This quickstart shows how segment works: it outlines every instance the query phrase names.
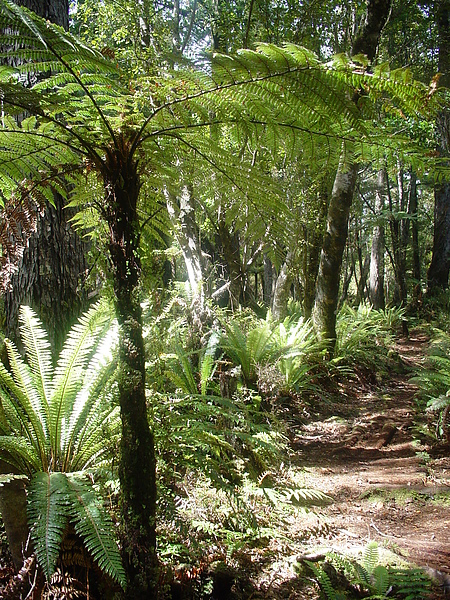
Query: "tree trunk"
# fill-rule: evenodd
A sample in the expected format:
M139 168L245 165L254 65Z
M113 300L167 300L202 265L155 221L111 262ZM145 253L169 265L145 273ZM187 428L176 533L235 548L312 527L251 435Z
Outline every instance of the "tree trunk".
M384 226L381 221L385 205L385 192L386 182L384 169L378 170L376 194L375 199L375 216L379 221L375 226L373 230L369 282L369 294L371 305L375 310L385 309L384 278L385 263L384 259L385 247L385 231Z
M348 220L356 183L357 167L354 163L350 165L340 165L336 174L328 210L327 225L322 249L316 286L315 301L313 312L313 321L319 339L325 342L331 354L333 353L336 340L336 315L338 300L341 264L348 232Z
M195 220L195 210L193 202L193 191L191 186L185 186L179 199L175 198L170 192L167 192L166 197L168 212L171 219L176 238L180 246L187 271L192 298L193 305L198 305L200 309L203 309L205 297L203 285L202 264L202 257L198 226Z
M303 291L303 313L305 319L310 319L314 304L316 280L318 273L320 261L321 249L324 233L324 225L326 220L329 200L329 187L326 178L323 178L320 184L317 198L318 202L318 210L316 218L312 228L306 231L305 237L306 241L305 257Z
M220 218L218 225L218 234L220 239L224 260L226 264L229 278L229 297L230 307L233 312L239 308L243 285L243 277L238 234L231 234L229 228L224 219Z
M0 512L8 541L9 548L16 571L19 571L23 564L24 559L31 553L25 551L29 533L27 519L26 497L25 482L21 479L16 479L4 484L0 486ZM12 471L10 466L0 461L0 471L3 473L8 473Z
M413 276L415 283L420 285L421 275L420 253L419 242L418 213L417 179L415 172L411 170L410 175L410 190L409 209L412 219L411 225L412 233L412 261L413 265L412 270Z
M447 289L450 267L450 182L443 182L435 185L434 232L432 258L427 275L427 290L430 295L440 289ZM438 71L443 74L440 81L441 86L449 87L450 79L450 0L439 0L437 7L437 23L439 43L439 58ZM439 151L441 156L448 157L450 152L450 111L446 108L437 117L437 127L439 143Z
M331 357L333 353L336 339L336 314L339 290L339 277L344 249L348 231L348 218L356 183L356 177L357 169L356 165L342 160L337 172L329 205L326 231L321 255L316 287L315 302L313 312L313 320L318 337L326 343ZM365 22L359 32L353 46L352 54L365 53L371 63L376 54L380 34L389 16L392 0L369 0L367 4L367 14Z
M282 322L287 315L287 307L293 281L292 272L292 267L293 253L288 250L285 261L281 267L276 281L273 295L272 310L272 314L275 321Z
M273 266L271 260L266 256L264 256L264 266L263 289L263 301L266 306L270 306L272 302L273 288Z
M118 388L122 427L119 463L121 526L123 559L128 579L126 599L141 600L154 598L157 575L156 540L156 463L153 434L148 423L145 389L145 359L140 291L139 226L137 207L140 186L136 163L128 154L128 143L122 140L121 148L108 152L107 162L103 175L105 187L106 207L105 212L110 234L110 252L113 274L115 305L119 328L119 365Z
M5 314L5 329L8 336L19 342L17 334L19 308L21 304L30 304L39 315L48 333L53 351L58 355L68 331L76 319L87 306L87 295L83 289L84 280L88 271L87 263L85 258L88 246L72 228L69 219L74 215L63 208L63 199L55 193L54 199L55 207L47 205L43 214L37 213L37 223L36 232L28 239L15 239L11 243L22 244L25 249L19 261L18 268L11 276L4 300ZM27 7L43 17L68 29L68 0L16 0L16 4Z

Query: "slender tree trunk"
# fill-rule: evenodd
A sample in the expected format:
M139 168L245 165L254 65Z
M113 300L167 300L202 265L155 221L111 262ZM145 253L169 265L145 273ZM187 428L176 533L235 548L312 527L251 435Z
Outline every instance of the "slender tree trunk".
M140 186L136 163L128 155L128 146L125 139L120 150L115 149L108 154L107 162L103 175L105 187L106 205L106 217L110 234L110 253L113 275L116 314L119 324L119 367L118 388L122 427L119 464L121 525L123 559L128 578L127 599L144 600L154 598L157 573L156 542L156 463L153 434L148 423L145 389L145 359L140 291L139 226L137 207Z
M450 182L443 182L435 185L434 232L432 258L427 275L427 290L430 295L440 289L447 289L450 269ZM438 66L439 72L443 74L440 81L441 85L449 87L450 79L450 0L440 0L437 4L437 22L439 42L439 62ZM441 156L450 157L450 110L446 107L437 117L437 130L439 142L439 151Z
M356 164L339 166L334 183L328 210L327 225L322 249L316 286L315 301L313 312L313 320L316 331L320 339L326 343L331 354L332 354L336 340L336 315L338 300L341 264L348 232L348 220L356 182L357 168Z
M219 219L218 227L218 231L224 259L227 267L229 279L229 297L231 310L234 311L239 308L243 287L243 275L240 254L239 239L237 234L231 234L229 228L224 219Z
M385 205L385 196L386 182L384 169L378 170L376 194L375 199L375 216L379 221L375 226L373 230L369 282L369 296L372 307L377 310L385 308L384 279L385 262L384 258L385 248L385 231L384 226L381 221Z
M266 306L270 306L272 301L273 289L273 266L271 260L266 256L264 256L264 266L263 289L263 301Z
M178 201L170 192L167 192L167 206L177 240L180 246L188 275L189 283L191 290L193 304L198 305L201 310L203 308L205 296L203 286L202 263L202 258L198 227L195 218L195 208L193 202L193 191L191 186L185 186Z
M411 224L412 236L412 261L413 265L412 269L413 277L416 283L420 285L421 275L420 253L419 242L418 211L417 178L415 172L411 170L410 175L410 189L409 208L409 212L412 218Z
M320 184L317 200L318 200L318 209L317 216L315 220L315 226L306 231L306 244L304 272L303 293L303 313L305 319L310 319L314 305L316 281L320 263L321 249L324 233L324 226L326 221L329 198L329 188L325 177Z
M336 314L338 302L339 286L339 277L344 249L348 231L348 219L356 183L357 166L352 162L341 160L336 176L328 210L327 227L324 239L316 285L315 303L313 311L313 320L318 337L326 343L331 357L333 353L336 340ZM355 40L352 51L353 55L360 53L366 54L370 62L375 58L381 32L389 16L392 0L368 0L366 19Z
M272 314L274 319L279 322L283 321L287 315L287 309L288 301L290 297L293 280L292 271L292 265L293 255L292 251L288 251L286 258L280 269L275 285L274 289L272 307Z

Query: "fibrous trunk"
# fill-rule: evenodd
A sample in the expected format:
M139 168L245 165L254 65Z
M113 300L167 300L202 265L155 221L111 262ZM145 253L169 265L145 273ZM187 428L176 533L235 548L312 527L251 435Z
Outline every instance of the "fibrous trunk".
M109 155L104 175L105 189L107 201L106 216L110 233L110 254L113 271L115 305L119 328L119 374L118 383L122 428L119 465L119 476L121 489L120 504L122 520L122 541L124 565L128 576L127 598L137 599L152 598L155 592L154 585L157 567L155 522L156 500L156 466L153 434L148 423L145 390L145 358L142 328L142 312L140 302L140 291L139 226L137 214L137 202L139 195L139 180L136 164L127 155L125 142L122 151L114 150Z

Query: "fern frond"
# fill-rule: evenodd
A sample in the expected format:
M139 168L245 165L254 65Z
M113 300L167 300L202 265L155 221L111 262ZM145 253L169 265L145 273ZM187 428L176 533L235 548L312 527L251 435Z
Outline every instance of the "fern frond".
M94 352L100 340L100 332L104 331L110 320L110 314L105 304L97 303L79 319L78 323L74 325L69 333L58 360L54 373L53 383L49 409L50 417L50 427L55 455L59 455L61 448L62 420L69 424L77 394L83 386L85 371L88 361Z
M28 519L31 530L31 537L38 562L42 569L48 581L55 571L61 543L68 519L68 509L69 493L66 476L62 473L49 473L39 472L32 475L28 490Z
M47 334L43 328L41 323L34 311L29 306L22 306L20 309L19 318L21 338L24 344L28 361L36 388L44 406L48 405L50 381L53 375L53 371L50 347Z
M85 476L74 474L67 475L67 483L70 493L70 504L69 509L71 520L74 524L76 533L82 538L89 552L99 565L101 569L125 588L126 584L126 579L118 547L115 540L114 529L112 522L102 504L101 498L96 495L92 486Z
M29 475L41 469L42 465L41 457L27 438L16 435L0 435L0 454L3 461L20 470L21 473L25 473Z
M9 340L5 340L9 362L13 376L13 378L0 363L0 383L7 394L11 396L11 401L15 403L9 407L14 409L22 429L19 434L26 432L28 440L34 445L41 459L41 468L46 469L48 465L47 458L47 453L49 442L47 411L47 406L34 386L34 382L29 369L23 361L13 343Z

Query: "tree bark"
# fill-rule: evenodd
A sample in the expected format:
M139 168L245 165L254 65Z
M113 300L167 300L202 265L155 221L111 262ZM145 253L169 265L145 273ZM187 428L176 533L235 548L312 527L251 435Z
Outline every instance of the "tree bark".
M282 265L275 283L272 306L272 314L275 321L282 322L287 315L287 307L293 281L292 270L292 265L293 255L292 251L288 251L285 260Z
M8 336L20 343L17 333L19 308L21 304L30 304L39 315L48 333L53 351L58 355L70 326L87 306L87 294L83 288L88 268L86 259L87 243L79 237L70 224L70 219L74 214L63 208L63 199L56 193L54 197L55 207L47 205L42 215L38 210L36 231L30 238L12 240L12 242L24 246L24 252L19 260L18 269L11 275L4 299L5 321L5 331ZM16 4L27 7L43 17L68 29L68 0L16 0Z
M415 172L411 170L410 175L410 188L409 211L412 218L411 226L412 234L412 261L413 265L412 270L414 279L416 284L420 284L421 276L420 251L419 244L418 210L417 179Z
M444 182L435 185L434 231L432 258L427 275L427 291L430 295L441 289L447 289L450 269L450 182ZM440 0L437 5L437 23L439 43L439 59L438 68L442 76L440 80L441 85L449 87L450 79L450 0ZM450 111L446 108L437 117L437 130L439 142L438 150L441 156L450 157Z
M110 234L109 248L112 266L116 314L119 325L119 367L118 388L122 427L119 466L121 525L123 559L128 579L126 598L136 600L150 599L155 596L157 576L156 535L156 461L153 435L148 422L145 389L145 356L143 336L142 310L140 303L140 285L141 267L139 255L139 223L137 209L140 186L136 163L129 155L129 143L122 138L119 147L109 151L103 174L106 202L105 215Z
M316 331L320 340L324 341L330 353L333 353L336 340L336 314L339 290L341 263L348 232L348 220L356 183L357 167L355 163L348 165L340 165L335 178L328 211L327 223L321 255L315 293L315 303L313 311L313 320Z
M334 183L328 211L327 226L321 255L316 287L315 302L313 312L313 321L318 337L325 342L330 356L333 354L336 340L336 315L339 291L339 278L343 253L348 231L348 218L356 183L357 166L353 163L341 160ZM376 54L379 38L389 15L392 0L369 0L367 6L367 14L365 22L359 31L352 50L352 54L365 53L371 62Z
M381 220L385 205L385 195L386 182L384 169L378 170L376 194L375 197L375 217L380 220L373 229L369 282L369 296L372 307L377 310L384 310L385 306L384 281L384 277L385 263L384 259L385 247L385 230Z

